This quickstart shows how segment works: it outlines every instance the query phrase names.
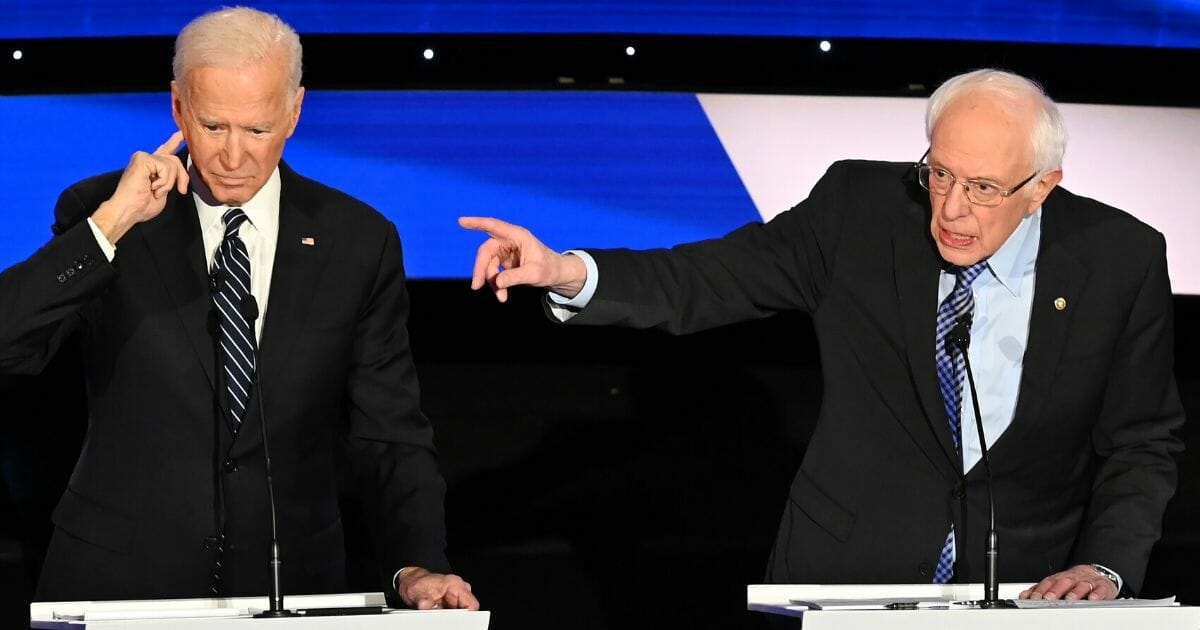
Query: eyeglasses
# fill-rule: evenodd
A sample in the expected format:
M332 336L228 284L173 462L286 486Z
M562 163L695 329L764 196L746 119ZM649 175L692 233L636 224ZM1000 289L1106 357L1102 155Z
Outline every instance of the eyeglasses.
M926 189L937 195L948 195L956 184L962 186L969 201L973 204L981 206L996 206L1030 182L1038 173L1037 171L1015 186L1005 191L997 183L979 179L969 179L960 181L947 169L923 163L930 152L928 150L914 166L917 170L919 183Z

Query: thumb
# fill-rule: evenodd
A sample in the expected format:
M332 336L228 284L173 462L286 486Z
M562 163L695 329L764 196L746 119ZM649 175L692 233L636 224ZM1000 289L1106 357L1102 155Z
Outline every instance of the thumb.
M495 277L495 285L497 289L505 289L516 286L525 285L535 285L536 274L532 268L527 266L520 266L522 267L509 268L502 271Z
M527 286L545 288L553 286L551 270L542 263L523 265L519 267L505 269L496 278L497 288L506 288L520 286Z

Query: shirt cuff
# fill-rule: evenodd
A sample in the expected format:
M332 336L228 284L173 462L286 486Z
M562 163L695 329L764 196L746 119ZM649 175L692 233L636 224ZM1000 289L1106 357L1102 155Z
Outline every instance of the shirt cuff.
M1119 574L1105 566L1097 563L1093 563L1092 566L1105 577L1109 579L1115 578L1118 593L1120 593L1123 588L1123 580Z
M567 250L563 255L575 255L584 263L586 270L585 284L578 294L571 298L552 292L548 292L549 307L552 315L561 322L567 321L579 311L587 306L594 294L598 283L598 269L593 256L582 250Z
M110 264L115 257L115 246L109 242L107 238L90 216L86 220L99 246Z

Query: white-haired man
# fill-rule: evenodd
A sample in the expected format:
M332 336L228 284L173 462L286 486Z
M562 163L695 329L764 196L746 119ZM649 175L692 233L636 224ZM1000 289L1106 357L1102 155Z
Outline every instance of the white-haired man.
M85 358L90 423L85 446L54 518L56 526L36 594L40 600L84 600L267 594L273 519L269 508L264 454L269 446L284 594L341 591L346 581L338 474L355 484L373 525L372 546L380 563L381 589L412 607L479 608L468 584L450 572L445 552L443 501L445 484L438 470L430 422L422 414L406 328L408 302L399 238L394 225L364 203L295 173L280 159L302 113L301 48L297 33L275 16L242 6L210 12L190 22L177 37L171 97L177 132L153 153L136 152L125 169L73 184L59 198L52 242L1 276L0 370L36 373L70 335L79 335Z
M1174 491L1182 411L1173 374L1172 303L1162 235L1127 214L1059 188L1066 134L1056 107L1037 84L1016 74L986 69L951 78L931 96L927 112L928 151L917 164L849 161L835 163L803 202L767 223L751 223L721 238L642 253L624 250L551 251L525 229L491 218L463 217L459 224L490 235L477 251L472 287L490 285L502 302L513 285L548 287L547 312L569 324L620 325L686 333L792 310L810 313L821 346L824 389L820 416L785 505L766 579L781 583L893 583L983 581L988 489L962 351L947 341L949 331L966 331L994 483L1001 580L1037 582L1023 597L1105 599L1140 590L1151 548L1160 534L1164 506Z

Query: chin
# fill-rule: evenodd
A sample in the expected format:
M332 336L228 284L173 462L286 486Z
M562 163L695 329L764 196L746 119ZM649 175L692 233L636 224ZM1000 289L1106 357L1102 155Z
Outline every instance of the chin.
M961 267L967 267L983 259L983 256L979 255L978 252L950 249L939 247L939 253L944 260L949 263Z
M215 190L213 195L216 200L223 204L231 206L239 206L245 203L249 198L240 191Z

